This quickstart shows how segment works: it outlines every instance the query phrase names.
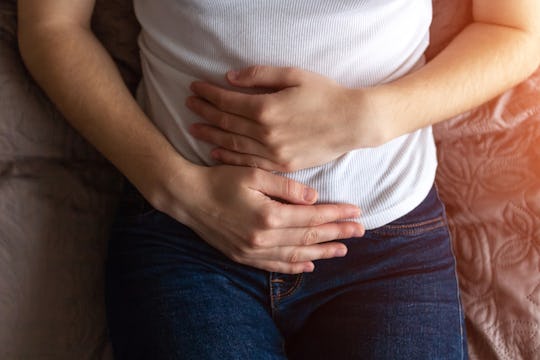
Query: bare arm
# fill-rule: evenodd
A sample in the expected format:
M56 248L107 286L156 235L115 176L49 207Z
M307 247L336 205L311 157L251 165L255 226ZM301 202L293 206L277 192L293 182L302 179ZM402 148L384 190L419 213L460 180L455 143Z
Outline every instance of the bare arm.
M95 0L76 1L68 0L20 0L18 4L19 24L19 41L21 53L26 64L34 77L73 126L101 152L149 198L154 202L159 194L158 190L170 175L166 172L172 168L171 163L183 161L172 147L145 116L126 87L113 61L90 30L90 21ZM188 167L187 163L181 165Z
M271 170L291 171L328 162L348 151L361 148L378 146L397 137L446 119L484 103L529 76L540 64L540 0L473 0L473 23L464 29L444 50L421 69L393 82L369 88L348 89L323 76L298 69L257 66L241 70L234 79L231 72L226 75L231 85L242 87L265 87L276 91L266 95L251 95L225 89L203 82L193 83L194 96L186 101L189 107L208 122L192 127L193 136L218 146L211 154L224 163L240 165L252 165Z
M143 194L155 207L192 228L206 241L236 261L266 270L288 273L297 273L313 270L313 260L345 255L346 249L343 244L328 241L363 234L363 227L356 223L335 221L358 217L359 208L349 205L313 205L317 195L314 190L288 179L261 170L228 166L210 168L193 165L180 156L140 109L123 82L112 60L90 30L90 20L95 0L18 0L20 50L24 60L31 73L72 125L117 167ZM274 197L285 200L288 204L275 201Z
M477 106L489 100L525 79L540 65L540 2L536 0L473 0L473 23L468 26L436 57L420 70L391 84L384 85L374 91L375 97L378 101L390 101L388 117L396 125L388 137L392 138L428 125L441 121Z

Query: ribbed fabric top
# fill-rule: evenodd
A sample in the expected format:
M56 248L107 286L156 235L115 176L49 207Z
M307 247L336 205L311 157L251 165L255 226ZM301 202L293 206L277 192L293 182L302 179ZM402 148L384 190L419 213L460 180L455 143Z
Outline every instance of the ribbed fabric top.
M208 80L226 87L224 76L227 71L257 64L298 67L325 75L348 87L367 87L397 79L423 64L423 53L429 42L429 29L432 13L430 0L159 0L135 0L135 10L143 29L139 39L144 77L139 90L139 101L152 120L181 154L194 163L205 165L213 165L209 154L212 147L193 138L187 130L191 124L201 120L184 106L191 82L198 79ZM378 147L354 150L325 165L283 175L318 189L320 203L352 203L363 209L359 220L368 229L376 228L397 219L413 209L424 199L433 184L437 163L431 126L405 135Z

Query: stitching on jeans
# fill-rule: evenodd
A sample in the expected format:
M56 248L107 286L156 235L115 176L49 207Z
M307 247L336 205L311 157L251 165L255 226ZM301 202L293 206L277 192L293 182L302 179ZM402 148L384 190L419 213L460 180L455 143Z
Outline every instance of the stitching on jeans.
M384 227L395 229L413 228L429 224L442 220L442 216L437 216L439 217L417 223L409 224L395 225L389 224Z
M273 294L273 283L272 278L274 273L273 272L269 272L268 279L269 299L270 303L270 307L272 319L275 319L276 314L276 310L275 305Z
M382 228L376 229L371 230L372 233L382 235L386 235L390 236L395 234L398 231L405 235L418 235L445 226L445 222L441 216L428 222L431 223L438 222L428 227L421 227L421 224L413 224L417 227L410 227L412 226L407 224L408 228L395 226L392 227L388 226L383 226Z
M276 297L276 300L280 300L284 298L285 297L292 295L299 287L300 284L303 278L303 273L302 273L298 275L297 276L296 280L292 287L289 288L288 291L282 294L283 293L279 293Z

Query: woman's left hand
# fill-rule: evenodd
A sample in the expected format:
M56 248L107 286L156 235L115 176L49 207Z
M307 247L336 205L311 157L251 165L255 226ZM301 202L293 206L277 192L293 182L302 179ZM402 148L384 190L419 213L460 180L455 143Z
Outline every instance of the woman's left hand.
M211 153L212 157L226 164L258 167L267 170L288 172L319 165L332 161L347 152L357 148L378 146L386 141L385 126L374 112L366 89L349 89L324 76L295 68L288 68L264 66L253 66L237 72L233 71L227 73L227 81L236 88L253 88L266 91L265 93L248 94L240 91L228 90L206 82L194 82L191 88L195 95L188 98L185 105L208 122L193 125L190 130L194 137L217 146Z

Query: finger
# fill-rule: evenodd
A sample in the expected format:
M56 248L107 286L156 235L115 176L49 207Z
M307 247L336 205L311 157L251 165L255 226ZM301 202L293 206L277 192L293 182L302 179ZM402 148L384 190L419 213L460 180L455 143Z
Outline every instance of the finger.
M250 186L251 189L260 192L269 197L277 198L293 204L313 204L317 199L318 195L316 190L305 185L283 176L277 175L264 171L255 172L256 177ZM278 213L274 207L269 208L268 215L262 215L271 217ZM270 204L274 205L274 201Z
M216 127L202 124L193 124L189 129L191 135L198 139L215 145L234 152L244 153L264 157L268 156L265 147L257 141L251 138L241 135L224 131Z
M265 270L269 272L273 272L287 274L300 274L306 272L313 272L315 267L312 262L305 262L291 263L279 261L265 260L259 260L247 259L241 263L260 269Z
M274 202L267 206L259 215L261 225L269 229L302 228L309 228L325 224L336 223L344 228L339 230L346 231L349 223L354 225L356 233L361 233L364 229L360 221L360 209L356 206L348 204L325 204L311 205L285 204ZM348 225L344 222L348 220Z
M240 262L254 264L252 265L272 272L291 273L311 272L315 269L312 261L342 257L347 254L347 249L344 244L336 242L330 244L306 246L299 247L297 246L271 248L264 251L260 251L258 254L252 253L245 260L240 258Z
M253 167L262 169L268 171L281 171L285 172L289 170L280 165L271 161L271 160L258 156L249 154L245 154L231 151L223 148L217 148L211 151L211 155L214 159L228 165L245 166Z
M262 108L262 103L265 99L266 95L262 94L247 94L235 91L224 89L206 82L197 81L192 83L191 88L194 94L207 101L219 109L225 112L242 116L251 119L256 119L260 109Z
M290 227L299 227L314 226L346 219L357 219L360 215L360 209L356 206L348 204L324 204L312 206L307 206L303 204L313 204L317 201L318 194L316 190L286 177L269 173L270 172L260 171L250 188L268 196L278 198L291 204L279 204L275 202L270 203L268 208L264 212L260 214L262 221L281 228Z
M253 138L253 139L260 140L260 136L257 135L260 133L260 127L255 123L247 119L237 115L221 111L212 104L198 97L192 96L186 100L187 107L195 113L215 126L223 130Z
M276 67L270 66L258 65L245 68L237 71L233 70L228 72L226 78L233 86L242 87L261 87L266 88L281 89L300 85L308 72L292 67Z
M260 236L252 240L252 246L256 246L255 252L259 251L263 252L270 248L300 246L309 247L320 244L328 243L329 248L323 248L329 250L343 250L347 248L341 243L333 241L338 240L364 236L365 231L361 224L354 222L342 222L340 223L329 223L317 226L302 228L295 228L268 230L261 233ZM312 259L302 259L299 260L314 260Z
M265 258L275 259L287 263L302 263L325 259L329 259L339 257L343 257L347 254L347 249L345 245L341 243L336 242L330 244L306 246L298 246L280 247L268 249L264 254ZM250 257L255 258L255 254Z

